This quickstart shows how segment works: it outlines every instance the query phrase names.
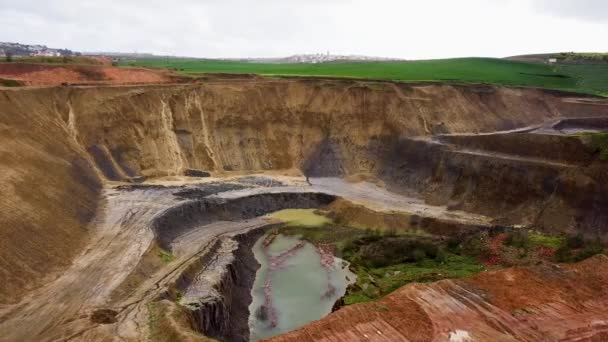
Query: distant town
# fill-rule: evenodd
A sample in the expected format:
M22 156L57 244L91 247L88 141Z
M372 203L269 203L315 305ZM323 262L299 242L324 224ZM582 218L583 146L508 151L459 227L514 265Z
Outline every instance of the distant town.
M108 56L116 59L137 58L151 58L155 57L170 58L185 58L187 57L167 56L160 56L149 53L107 52L76 52L68 49L50 48L45 45L31 45L19 43L7 42L0 42L0 57L4 57L8 56L15 57L28 57L26 56L49 57L80 56ZM312 64L329 62L344 61L394 61L399 60L382 57L374 57L358 55L333 55L328 52L326 53L304 54L298 54L287 57L271 58L253 58L225 59L226 60L234 60L243 62L262 63L312 63Z
M39 56L50 57L73 56L78 56L82 53L72 51L68 49L62 49L50 48L44 45L30 45L17 43L5 42L0 42L0 56L4 57L9 56L13 56L17 57L24 56Z

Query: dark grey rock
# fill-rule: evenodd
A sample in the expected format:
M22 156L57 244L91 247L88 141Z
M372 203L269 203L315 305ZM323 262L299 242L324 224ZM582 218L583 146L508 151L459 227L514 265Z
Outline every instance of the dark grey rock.
M201 170L195 169L187 169L184 171L184 175L190 177L210 177L211 175L209 172Z

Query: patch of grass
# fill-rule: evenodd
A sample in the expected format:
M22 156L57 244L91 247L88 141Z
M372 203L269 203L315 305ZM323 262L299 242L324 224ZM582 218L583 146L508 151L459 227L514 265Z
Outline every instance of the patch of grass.
M555 254L556 261L561 262L579 262L595 255L604 253L604 247L599 239L586 239L581 235L571 236L564 240L561 246L557 250Z
M170 263L175 260L175 256L172 254L166 251L161 249L158 254L158 255L162 262L166 263Z
M150 301L146 306L148 310L148 328L150 333L149 340L152 341L158 340L154 337L158 335L158 331L160 316L158 302L154 301Z
M524 249L528 250L530 243L530 238L528 232L524 230L515 230L517 231L510 232L505 240L505 244L512 247Z
M449 279L467 277L480 272L484 270L484 266L477 262L473 257L461 256L450 253L446 253L444 261L440 261L428 258L418 262L402 263L385 267L371 268L359 267L356 272L357 276L357 280L356 284L348 293L344 300L347 305L375 300L384 296L409 283L416 282L431 282L443 279Z
M321 227L287 226L280 229L280 233L287 235L295 235L300 236L304 239L316 245L321 243L326 244L335 244L341 250L346 243L352 239L365 236L368 232L355 228L332 224Z
M142 58L120 62L124 66L135 66L169 68L185 74L206 73L254 74L264 75L336 77L347 78L377 79L401 81L432 81L462 83L483 83L510 86L524 86L566 90L579 92L608 95L608 65L560 65L556 66L538 63L529 63L509 60L489 58L464 58L432 60L386 62L341 62L310 64L253 63L236 61L178 58Z
M608 96L608 64L600 65L578 64L560 64L554 67L555 72L568 75L573 79L575 84L574 88L569 89L565 88L565 90L580 90L585 92L604 96Z
M416 239L398 237L368 236L355 241L350 249L343 249L344 256L353 262L368 267L382 267L405 262L419 262L427 258L434 259L439 255L440 248L432 242L426 241L419 241Z
M531 244L538 246L555 249L559 248L564 242L565 238L564 236L557 236L547 235L537 232L532 232L527 235Z
M10 79L4 79L0 78L0 86L7 87L18 87L23 85L21 81Z
M271 213L270 217L283 221L287 227L321 227L326 225L332 223L332 220L322 215L318 214L315 209L287 209Z
M591 147L599 154L601 160L608 160L608 132L601 132L599 133L585 133L586 136L590 137L590 143Z

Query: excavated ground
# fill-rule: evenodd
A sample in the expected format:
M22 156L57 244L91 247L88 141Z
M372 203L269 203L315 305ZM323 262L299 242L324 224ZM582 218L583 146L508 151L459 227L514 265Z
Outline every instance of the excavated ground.
M0 201L0 275L0 340L204 340L203 335L230 340L248 339L244 310L256 268L250 249L258 234L279 223L263 215L285 208L320 208L342 199L384 215L399 214L405 228L415 227L436 235L451 236L496 226L532 227L550 232L569 232L607 240L608 170L597 149L574 132L604 130L608 101L543 90L427 84L414 85L379 82L293 79L217 80L200 84L155 86L0 89L0 185L4 194ZM430 340L451 337L536 340L541 336L554 339L606 338L606 258L599 256L577 265L512 269L463 280L409 285L375 303L347 306L318 322L278 339L313 340ZM533 286L539 295L523 296Z
M14 80L29 86L56 86L72 84L87 84L91 85L112 84L116 85L123 84L148 84L169 83L186 82L188 78L178 76L165 71L154 70L142 68L119 68L106 65L99 65L39 64L19 62L20 63L0 63L0 78L7 80Z

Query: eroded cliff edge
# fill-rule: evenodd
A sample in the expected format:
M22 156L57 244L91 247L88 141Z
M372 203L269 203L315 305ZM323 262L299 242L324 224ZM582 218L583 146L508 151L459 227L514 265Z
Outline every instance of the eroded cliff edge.
M5 194L1 199L0 271L5 281L0 287L0 302L15 302L28 290L38 285L49 272L67 266L88 235L85 228L100 205L98 199L102 181L181 174L188 168L223 172L228 171L303 170L318 176L345 176L358 173L387 174L385 157L390 156L403 138L441 133L488 132L532 125L557 117L607 116L606 105L564 93L541 90L431 84L400 84L381 82L292 79L257 79L248 81L216 81L194 85L4 89L0 91L0 161L0 183Z

